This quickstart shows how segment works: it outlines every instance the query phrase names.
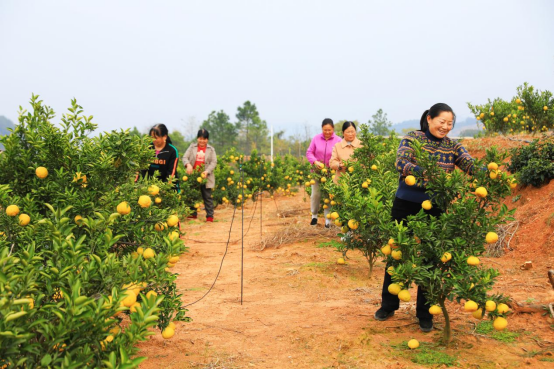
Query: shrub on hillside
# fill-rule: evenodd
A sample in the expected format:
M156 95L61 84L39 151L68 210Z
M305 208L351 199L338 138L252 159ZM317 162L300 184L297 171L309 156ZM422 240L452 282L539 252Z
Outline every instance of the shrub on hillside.
M517 173L518 178L520 183L524 185L531 185L535 187L539 187L547 183L554 178L554 138L545 135L540 139L536 139L529 145L511 149L511 161L507 168L511 173Z

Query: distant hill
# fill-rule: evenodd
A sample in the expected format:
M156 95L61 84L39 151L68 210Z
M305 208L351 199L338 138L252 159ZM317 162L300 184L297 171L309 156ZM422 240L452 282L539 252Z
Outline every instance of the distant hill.
M12 132L8 131L9 128L13 129L15 127L12 121L7 118L3 116L0 116L0 136L8 135ZM3 150L4 148L2 144L0 144L0 149Z
M464 120L460 119L457 120L454 129L447 135L450 137L459 137L463 136L468 137L472 137L476 133L482 131L482 126L478 127L475 118L468 117ZM412 128L419 129L420 125L419 120L409 120L394 124L390 127L395 130L397 134L401 135L403 129L408 129Z

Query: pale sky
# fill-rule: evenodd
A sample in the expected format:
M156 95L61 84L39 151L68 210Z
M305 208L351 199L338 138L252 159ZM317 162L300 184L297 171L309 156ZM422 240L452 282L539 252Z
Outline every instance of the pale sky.
M57 112L57 122L74 96L102 130L136 127L144 131L157 122L165 123L170 129L184 130L185 122L194 117L200 123L213 110L223 110L235 120L236 108L248 99L256 104L263 119L278 129L287 129L287 135L300 134L306 124L316 133L323 118L357 120L364 123L381 107L394 123L419 118L423 111L436 102L447 102L462 119L470 115L466 102L485 103L487 98L510 98L516 94L516 87L527 81L539 89L554 91L554 1L545 0L383 1L364 0L354 1L245 1L224 0L216 1L70 1L52 0L46 1L0 0L0 113L15 122L19 105L27 107L32 92L38 95Z

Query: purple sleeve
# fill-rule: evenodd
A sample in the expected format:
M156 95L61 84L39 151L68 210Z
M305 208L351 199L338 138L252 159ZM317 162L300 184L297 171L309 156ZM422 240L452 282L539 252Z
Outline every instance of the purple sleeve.
M311 142L307 150L306 155L307 158L311 165L313 163L318 160L315 158L315 151L316 147L315 142L315 137L314 137Z

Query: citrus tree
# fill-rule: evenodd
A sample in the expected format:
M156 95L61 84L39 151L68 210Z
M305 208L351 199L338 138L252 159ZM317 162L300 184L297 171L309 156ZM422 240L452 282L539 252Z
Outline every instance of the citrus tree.
M554 99L551 91L539 91L527 83L522 84L524 85L518 87L516 96L509 101L497 98L492 101L489 98L487 103L479 105L474 105L467 103L469 108L475 116L477 120L482 122L487 132L492 133L496 132L504 134L519 132L528 132L532 133L545 132L554 128Z
M364 124L360 128L359 136L364 146L355 150L351 161L346 163L346 172L340 176L336 185L331 181L325 187L329 194L331 209L330 217L336 225L342 227L340 235L344 243L344 249L340 250L345 254L347 250L359 250L368 261L370 277L384 240L388 238L388 226L391 222L390 212L398 179L398 175L394 169L395 155L398 140L393 134L387 139L370 133L368 126Z
M416 142L413 146L418 163L425 173L424 177L413 178L407 177L407 185L416 181L425 181L427 190L431 195L431 199L422 203L422 209L437 207L445 211L438 217L427 216L422 210L417 215L408 217L407 222L395 223L391 230L390 246L392 251L387 260L391 266L387 272L391 275L394 282L389 288L389 292L397 294L401 301L410 301L409 289L413 282L424 289L428 300L432 304L430 314L443 314L445 321L442 340L447 344L451 341L451 331L450 320L445 301L465 301L464 309L480 320L486 312L490 317L495 319L494 326L498 329L503 329L508 324L504 317L507 312L506 297L499 295L488 295L498 274L496 270L483 266L479 258L485 251L485 244L497 242L498 237L495 232L495 226L511 219L514 210L510 211L501 202L502 198L508 195L515 184L512 177L500 169L496 162L501 163L504 157L499 155L494 149L488 151L484 161L476 161L473 175L469 176L458 170L448 174L440 168L432 157L422 150Z
M0 139L6 150L0 156L0 244L0 366L17 367L136 367L145 358L133 357L137 351L135 344L153 334L152 328L158 326L164 338L171 338L175 331L174 320L188 321L175 285L176 275L169 270L186 249L179 236L178 221L184 209L180 197L172 185L150 178L136 180L137 172L148 167L153 155L148 138L132 135L128 131L112 132L89 137L96 126L74 99L58 127L51 123L55 113L34 95L31 100L31 111L20 110L18 124L10 135Z

